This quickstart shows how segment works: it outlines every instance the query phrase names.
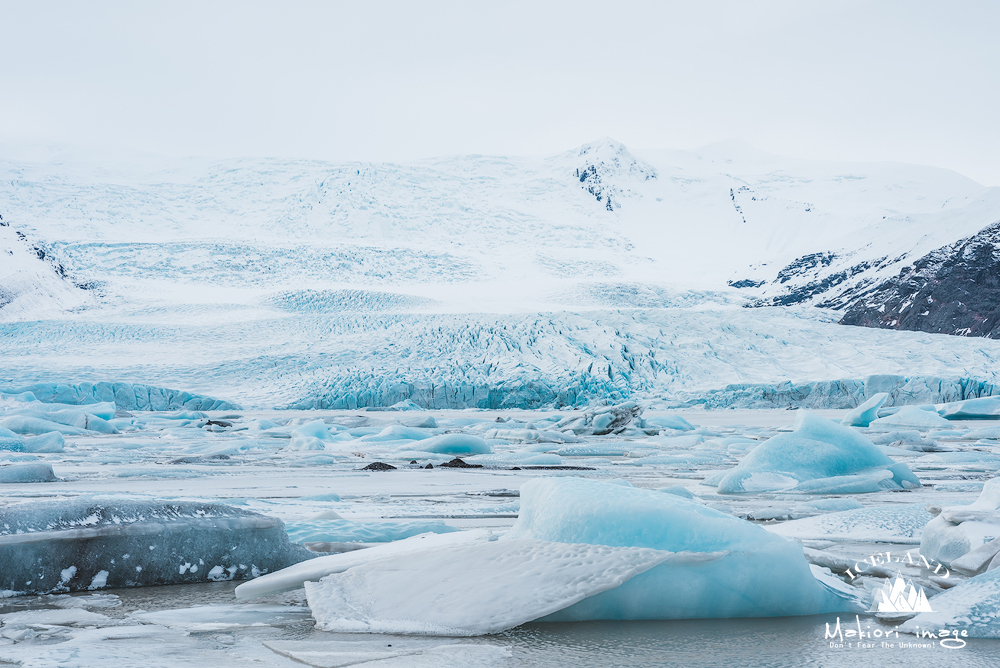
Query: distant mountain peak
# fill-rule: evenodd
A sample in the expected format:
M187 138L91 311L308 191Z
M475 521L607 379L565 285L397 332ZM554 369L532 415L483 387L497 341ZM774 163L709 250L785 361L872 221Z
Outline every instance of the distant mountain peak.
M624 144L607 137L600 140L586 144L563 156L570 160L573 169L572 176L580 182L582 189L594 196L596 200L610 212L620 209L623 201L638 194L634 189L635 184L657 178L656 170L650 165L636 158Z

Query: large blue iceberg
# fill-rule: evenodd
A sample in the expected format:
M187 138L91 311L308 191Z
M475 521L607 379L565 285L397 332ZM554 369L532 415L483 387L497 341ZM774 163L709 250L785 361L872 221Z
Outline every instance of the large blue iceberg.
M844 584L817 580L797 543L770 533L756 525L679 496L617 484L574 478L543 478L530 481L521 487L521 510L518 520L503 539L526 539L623 547L643 547L683 554L687 559L666 561L612 589L589 597L540 621L555 621L753 617L801 615L858 610L858 599Z
M802 412L798 415L794 431L778 434L754 449L733 469L721 477L718 486L719 493L735 493L786 490L807 493L861 493L921 487L921 482L905 464L894 462L866 438L855 430L807 412Z

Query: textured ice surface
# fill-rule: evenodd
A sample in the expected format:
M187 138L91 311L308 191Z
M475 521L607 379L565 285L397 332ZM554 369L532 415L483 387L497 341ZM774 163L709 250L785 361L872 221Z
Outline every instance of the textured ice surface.
M955 560L1000 536L1000 478L993 478L985 484L978 499L973 504L929 508L936 516L926 525L921 542L921 553L949 566Z
M361 550L320 557L264 575L254 580L240 584L235 591L237 599L247 599L299 588L307 581L317 581L330 574L339 573L363 564L432 549L445 549L468 543L488 541L489 533L481 529L440 534L424 534Z
M192 632L220 631L245 626L279 626L300 623L307 620L311 614L307 608L282 605L248 604L238 605L207 605L153 612L133 613L132 618L139 621Z
M574 544L520 538L481 542L408 554L360 566L305 584L309 604L319 628L327 631L393 633L433 635L482 635L506 630L565 608L585 598L614 587L674 556L668 552L645 548Z
M120 587L249 578L311 557L306 549L290 543L279 520L234 507L211 503L99 497L69 501L31 501L0 507L0 560L6 565L0 572L0 589L30 593L44 593Z
M856 430L802 411L797 417L795 431L775 436L751 451L735 468L724 475L718 485L719 493L759 492L771 490L794 489L801 484L803 492L824 493L854 493L920 487L920 480L903 464L895 463ZM843 485L838 488L838 477Z
M43 462L30 462L28 463L17 463L5 465L0 465L0 484L50 482L58 480L51 465ZM2 517L2 511L0 511L0 517Z
M386 643L380 640L371 642L357 641L276 641L264 642L265 646L280 655L289 657L299 663L320 668L339 668L349 666L362 665L366 668L486 668L503 665L511 655L510 651L502 647L467 643L440 644L441 639L431 639L427 642L420 643L413 639L394 638L392 643Z
M905 622L899 628L900 632L917 634L922 630L946 629L951 630L967 631L970 638L1000 638L1000 569L995 569L970 579L932 598L933 612L924 612Z
M940 407L939 411L942 416L952 420L965 419L1000 419L1000 397L982 397L953 403L948 403Z
M904 505L854 509L820 515L767 526L768 530L778 535L800 539L827 540L849 542L860 541L876 543L919 544L923 528L933 517L924 507L923 502Z
M521 515L503 540L524 538L599 545L644 547L684 554L684 558L671 559L612 590L586 599L549 617L546 621L575 621L593 619L665 619L804 615L858 609L857 601L839 594L815 579L797 544L769 533L760 527L679 496L608 483L574 478L534 479L521 487ZM776 588L769 573L781 573L781 588Z
M935 412L931 410L926 410L913 406L904 406L891 415L877 419L871 422L869 426L874 429L903 429L908 428L922 430L948 428L952 426L949 421L941 417Z
M181 408L187 408L195 410L238 410L238 406L225 401L181 391L139 384L118 382L78 383L58 383L50 382L32 384L16 388L0 389L0 393L12 394L31 393L32 397L44 403L59 403L75 405L85 404L114 403L120 410L167 410ZM95 414L109 420L113 415Z
M318 542L348 543L352 542L369 543L391 542L426 533L450 533L458 530L439 521L418 520L375 522L357 522L340 519L298 521L285 523L285 528L290 540L297 543Z

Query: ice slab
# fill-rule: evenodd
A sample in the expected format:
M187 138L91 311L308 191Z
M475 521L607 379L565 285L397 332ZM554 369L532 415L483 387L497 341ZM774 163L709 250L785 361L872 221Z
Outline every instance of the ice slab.
M31 501L0 507L0 563L6 564L0 572L0 589L29 593L45 593L250 578L314 556L304 548L290 543L280 520L221 504L112 497L95 497L73 500Z
M1000 397L993 396L989 397L983 397L948 403L938 407L939 413L944 417L952 420L973 419L1000 419Z
M121 410L166 410L178 408L187 408L193 410L238 410L239 406L223 400L182 391L137 384L114 382L68 384L60 383L38 383L17 388L0 389L0 393L11 394L31 393L32 397L44 403L59 403L75 405L106 403L113 403Z
M524 538L482 542L404 555L361 566L305 584L308 600L319 629L330 631L472 636L500 632L555 612L596 594L615 587L675 555L668 552L646 548L557 543Z
M54 422L43 418L18 415L12 415L0 418L0 426L21 435L39 435L53 432L57 432L66 435L85 435L91 433L84 429Z
M492 453L492 448L483 438L469 434L450 433L452 434L442 434L421 440L416 444L404 446L400 449L417 449L421 451L440 454L487 454Z
M954 425L931 410L926 410L913 406L904 406L891 415L873 420L869 426L874 429L885 429L914 428L920 430L940 428L948 428Z
M494 645L464 643L442 644L440 639L429 639L421 643L414 639L401 640L397 638L391 644L380 640L374 642L352 641L265 641L264 646L281 655L303 664L317 668L339 668L362 665L366 668L487 668L504 665L511 654L505 647Z
M0 465L0 484L54 482L58 480L53 471L52 465L44 462L31 462L6 465ZM2 511L0 511L0 518L2 518Z
M885 402L889 397L888 393L881 392L876 394L856 408L848 412L846 416L842 419L842 424L849 426L867 427L878 418L878 410Z
M851 542L860 541L878 543L919 544L923 527L934 517L924 509L924 503L885 506L847 510L765 526L767 530L778 535L799 539Z
M761 527L675 495L604 482L574 478L544 478L528 481L521 489L521 510L518 520L501 541L521 538L615 546L638 546L685 554L685 559L673 558L617 587L584 600L549 617L542 621L575 621L601 619L664 619L804 615L840 610L862 610L861 603L821 583L813 575L798 544L767 532ZM780 586L775 586L774 573L780 573Z
M924 612L903 623L898 629L901 632L916 634L923 630L947 629L951 632L966 631L971 638L1000 638L1000 569L995 569L970 579L932 598L931 603L934 612Z
M921 553L928 558L932 558L948 566L961 557L1000 537L1000 478L993 478L985 483L979 497L973 504L963 506L927 507L930 512L937 515L926 525L921 542Z
M440 521L416 520L380 522L358 522L341 519L327 519L292 522L285 523L285 528L290 540L297 543L316 542L349 543L355 542L364 543L378 543L395 541L426 533L436 533L440 534L460 531Z
M779 434L753 449L736 467L722 476L718 484L719 493L759 492L791 489L807 481L824 480L813 493L846 493L892 489L906 489L920 487L920 481L905 465L895 463L857 431L801 410L797 417L795 431ZM843 479L844 488L838 488L834 477L860 476ZM811 486L805 485L800 491L809 492Z
M151 612L132 613L131 618L143 622L191 632L203 632L227 630L240 627L255 626L281 626L306 622L311 618L309 608L283 605L249 604L235 605L208 605Z
M23 441L23 451L31 453L57 453L64 452L65 448L65 440L61 434L57 432L52 432L35 436L24 437Z
M485 530L470 530L443 534L425 534L361 550L320 557L273 572L237 586L235 593L237 599L247 599L300 588L308 581L317 581L329 574L342 572L363 564L429 549L445 548L466 543L487 541L492 533Z
M24 451L24 445L25 441L22 436L4 427L0 427L0 450L14 451L17 452Z

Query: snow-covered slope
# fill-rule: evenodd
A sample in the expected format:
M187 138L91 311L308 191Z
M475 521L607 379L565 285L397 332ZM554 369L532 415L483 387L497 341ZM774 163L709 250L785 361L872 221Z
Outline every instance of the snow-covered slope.
M734 142L693 152L635 152L607 139L556 156L533 158L458 156L402 164L342 164L280 159L192 160L130 167L0 162L2 213L57 259L76 280L96 288L87 309L67 297L35 322L3 327L0 360L10 387L42 381L147 383L218 396L250 406L386 405L405 398L440 407L578 404L616 397L661 395L681 398L730 384L805 382L888 374L996 380L998 351L990 344L837 327L838 314L820 309L743 309L750 299L770 300L831 272L887 256L892 261L865 270L891 273L899 262L975 233L1000 211L999 194L947 170L894 164L836 164L778 159ZM866 277L860 272L849 282L826 285L845 291ZM807 298L814 304L837 295L827 290ZM799 273L782 268L804 256ZM738 286L778 279L755 289Z
M63 310L79 307L89 302L87 293L68 278L64 267L46 254L44 250L32 244L25 236L0 218L0 322L29 320L52 316Z

